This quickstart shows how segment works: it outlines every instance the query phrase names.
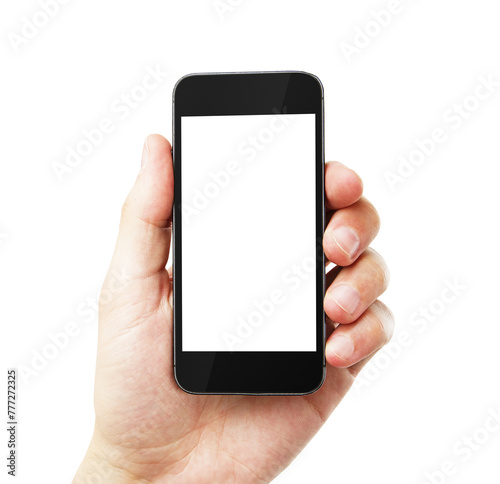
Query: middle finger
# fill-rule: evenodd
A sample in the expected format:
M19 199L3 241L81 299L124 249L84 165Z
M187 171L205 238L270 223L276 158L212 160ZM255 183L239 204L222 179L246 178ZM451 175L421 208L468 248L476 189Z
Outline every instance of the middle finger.
M324 302L325 313L334 323L347 324L355 322L373 302L386 290L389 280L389 274L387 266L382 257L375 250L368 248L351 266L342 268L326 292Z
M375 237L380 227L380 218L374 206L363 196L360 200L348 207L336 211L330 220L325 231L323 239L323 249L328 260L335 264L342 266L347 266L353 263L366 248Z

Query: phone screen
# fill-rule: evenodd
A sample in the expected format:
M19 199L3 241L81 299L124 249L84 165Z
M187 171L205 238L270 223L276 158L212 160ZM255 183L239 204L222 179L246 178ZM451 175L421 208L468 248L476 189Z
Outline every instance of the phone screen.
M268 114L250 115L181 116L181 135L182 287L182 350L201 352L277 352L313 352L317 350L316 261L316 216L315 171L316 167L315 114Z

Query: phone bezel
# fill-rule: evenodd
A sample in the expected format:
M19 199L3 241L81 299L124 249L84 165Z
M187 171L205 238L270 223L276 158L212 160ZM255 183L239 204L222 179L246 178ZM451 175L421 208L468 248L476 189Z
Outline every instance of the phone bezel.
M323 305L325 282L325 265L322 241L325 224L324 201L324 117L323 86L316 76L302 71L282 71L278 72L199 73L182 77L176 84L173 91L173 124L172 147L174 166L173 255L174 347L174 371L175 379L180 388L189 393L200 394L291 395L302 395L314 392L322 385L325 377L325 319ZM195 352L182 350L182 272L181 179L181 116L194 116L272 114L277 113L297 114L314 113L316 122L316 283L316 352L310 352Z

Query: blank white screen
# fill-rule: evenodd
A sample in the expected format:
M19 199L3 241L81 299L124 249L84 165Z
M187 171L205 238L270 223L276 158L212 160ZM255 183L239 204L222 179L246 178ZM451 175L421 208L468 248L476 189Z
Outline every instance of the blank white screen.
M315 114L310 114L281 115L190 116L181 118L182 290L182 350L187 351L315 351L316 347L315 212Z

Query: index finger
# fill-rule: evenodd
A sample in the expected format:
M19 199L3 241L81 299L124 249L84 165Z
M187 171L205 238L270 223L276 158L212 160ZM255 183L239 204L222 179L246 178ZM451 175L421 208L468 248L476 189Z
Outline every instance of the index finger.
M361 178L352 170L341 163L336 161L332 161L325 164L325 204L327 209L334 210L344 208L353 204L361 198L363 190L363 184Z

